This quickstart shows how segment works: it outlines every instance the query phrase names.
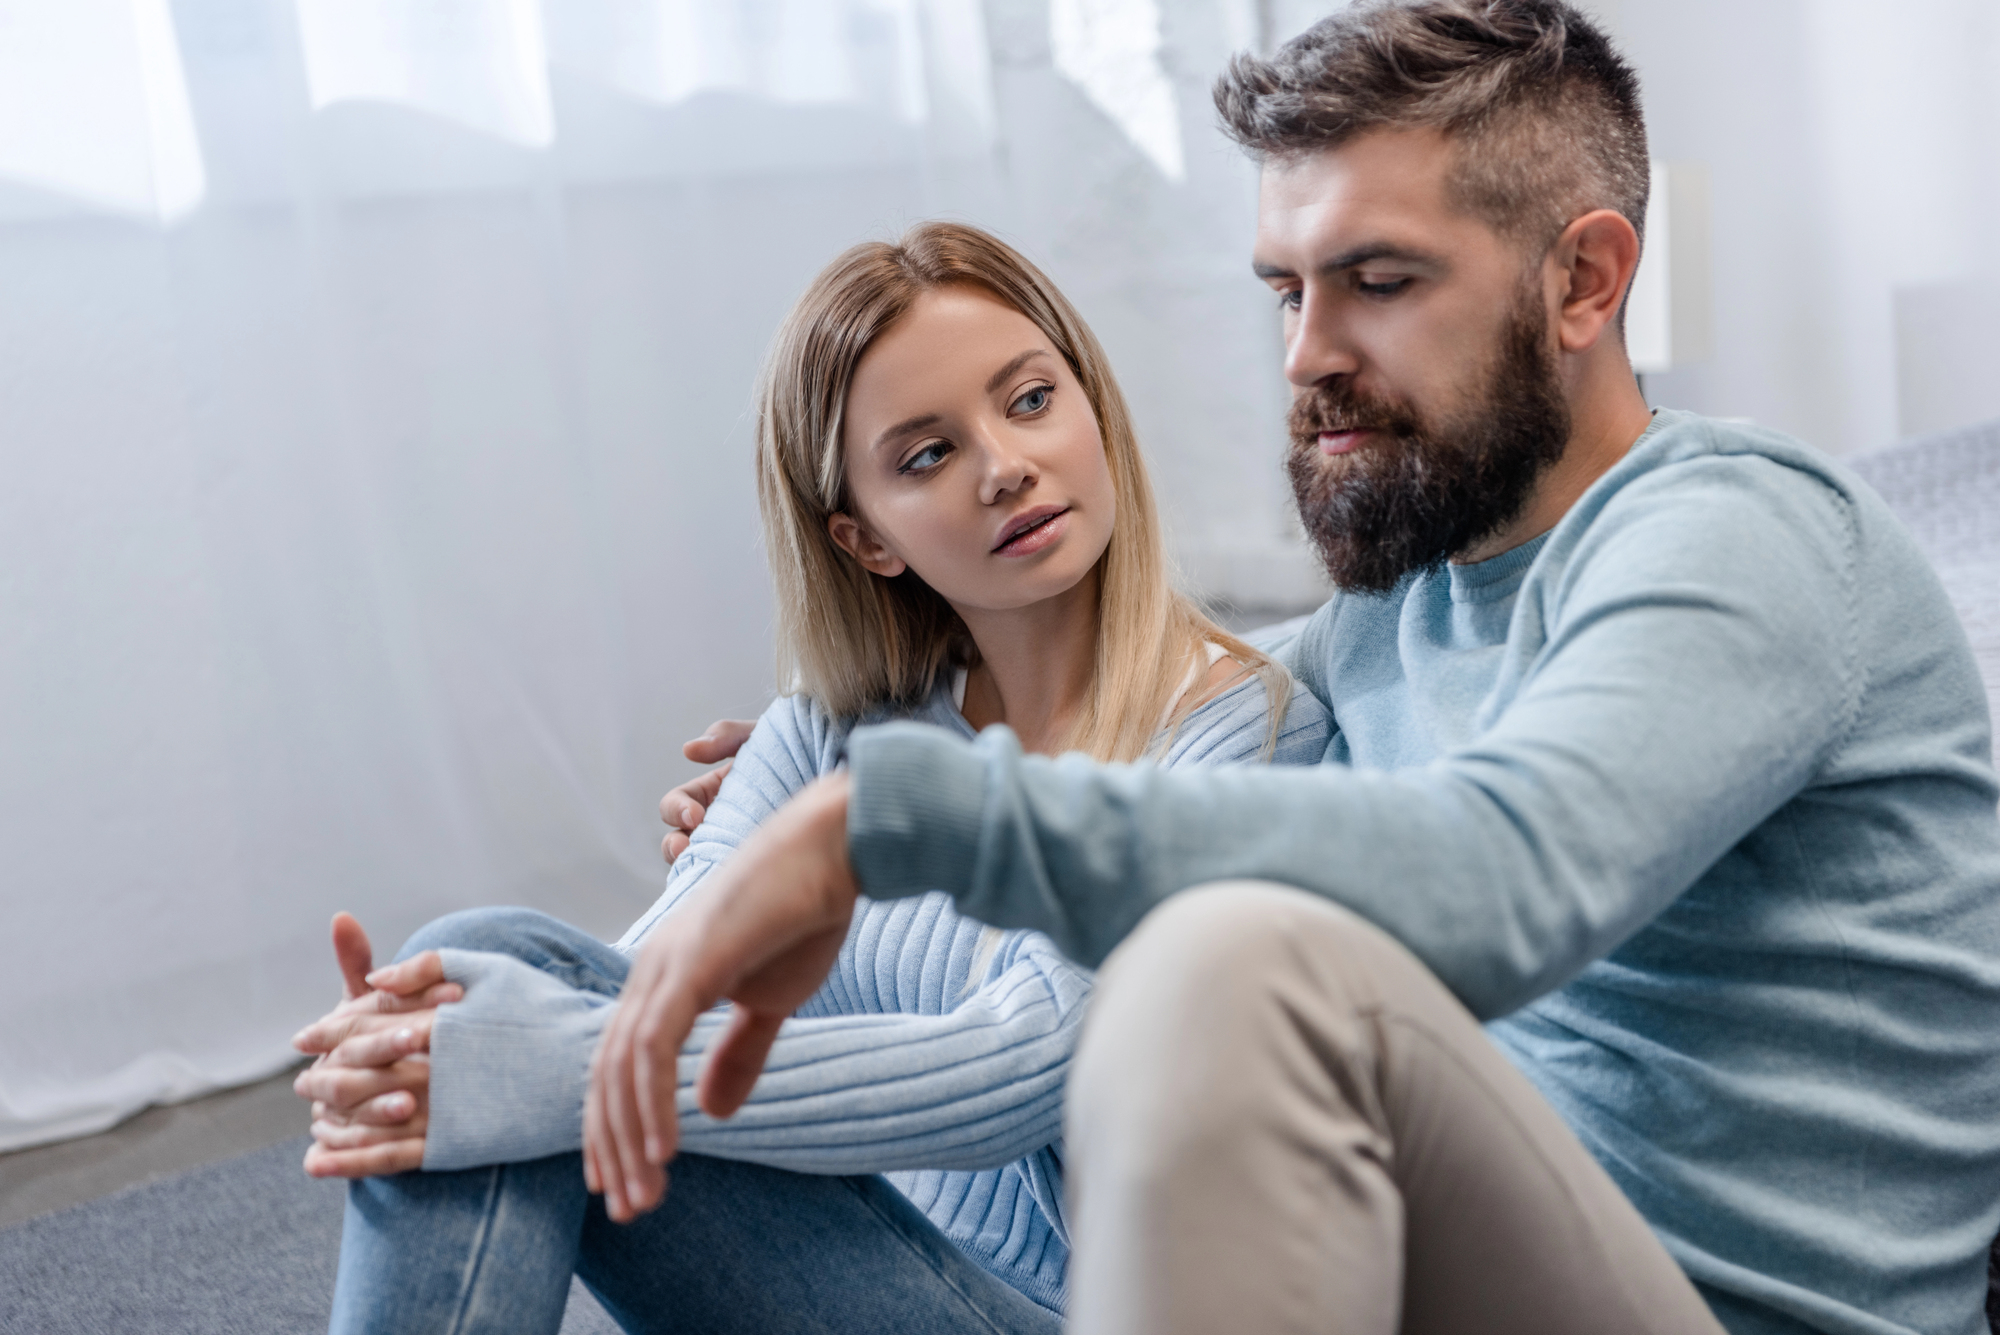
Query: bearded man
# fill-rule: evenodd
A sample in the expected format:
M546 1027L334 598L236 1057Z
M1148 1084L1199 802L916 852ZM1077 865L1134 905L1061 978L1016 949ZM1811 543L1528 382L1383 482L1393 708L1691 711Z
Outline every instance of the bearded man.
M645 948L593 1072L594 1152L654 1181L672 1146L675 1057L696 1014L723 997L740 1009L702 1089L711 1112L742 1100L777 1022L817 987L855 899L947 890L975 918L1048 932L1075 959L1104 965L1068 1096L1073 1328L1082 1331L1952 1332L1982 1330L1986 1253L2000 1210L2000 834L1986 708L1972 656L1937 580L1877 497L1831 460L1774 433L1645 406L1619 326L1645 214L1648 157L1634 74L1587 19L1555 0L1420 0L1343 9L1266 60L1239 57L1216 89L1224 126L1262 165L1255 270L1280 297L1294 402L1290 469L1304 522L1339 590L1288 649L1290 666L1339 724L1326 764L1313 769L1186 771L1025 757L1004 727L968 744L911 724L857 731L847 774L821 781L772 819Z

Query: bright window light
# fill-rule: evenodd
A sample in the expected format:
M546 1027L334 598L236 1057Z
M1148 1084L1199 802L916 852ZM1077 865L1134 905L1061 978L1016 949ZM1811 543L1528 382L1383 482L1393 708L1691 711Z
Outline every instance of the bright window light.
M205 196L206 177L168 0L0 0L0 175L107 209L169 222L191 212Z
M1173 87L1160 63L1160 13L1157 0L1051 0L1050 27L1055 69L1077 86L1170 181L1182 181L1185 174L1183 147Z
M421 110L527 147L546 147L555 137L538 0L296 0L312 104L315 109L348 100L382 101Z
M549 8L550 54L565 66L646 100L672 104L704 91L737 89L788 104L876 103L915 123L927 116L923 43L917 0L566 0Z

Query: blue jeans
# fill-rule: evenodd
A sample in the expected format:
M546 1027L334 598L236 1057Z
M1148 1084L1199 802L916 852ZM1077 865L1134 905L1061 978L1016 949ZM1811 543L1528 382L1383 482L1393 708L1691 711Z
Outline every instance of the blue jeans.
M791 1331L877 1333L978 1332L1055 1334L1061 1320L967 1258L913 1205L881 1177L821 1177L690 1154L674 1160L663 1206L629 1225L614 1224L585 1188L580 1153L446 1173L417 1172L354 1182L349 1192L331 1332L558 1332L574 1272L626 1331L763 1335ZM418 931L397 958L443 946L506 952L582 988L616 996L626 976L628 960L612 948L548 916L520 909L484 909L450 915Z

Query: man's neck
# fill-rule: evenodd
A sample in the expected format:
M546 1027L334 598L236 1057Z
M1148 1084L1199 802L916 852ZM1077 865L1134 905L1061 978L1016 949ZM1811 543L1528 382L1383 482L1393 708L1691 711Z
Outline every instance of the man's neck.
M1620 351L1615 363L1576 387L1572 405L1572 431L1561 458L1542 475L1517 518L1485 540L1451 558L1453 564L1472 564L1499 556L1550 531L1596 480L1621 460L1646 429L1652 416Z

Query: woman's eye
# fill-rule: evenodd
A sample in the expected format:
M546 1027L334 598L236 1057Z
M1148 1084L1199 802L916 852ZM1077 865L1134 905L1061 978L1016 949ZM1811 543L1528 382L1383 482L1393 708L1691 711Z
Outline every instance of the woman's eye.
M926 472L941 464L951 448L946 441L934 441L924 446L901 465L897 471L905 475Z
M1403 277L1374 282L1356 279L1356 289L1364 295L1372 297L1390 297L1396 295L1406 288L1411 281L1408 277Z
M1020 396L1014 401L1011 411L1031 415L1039 412L1047 407L1052 398L1052 386L1036 386Z

